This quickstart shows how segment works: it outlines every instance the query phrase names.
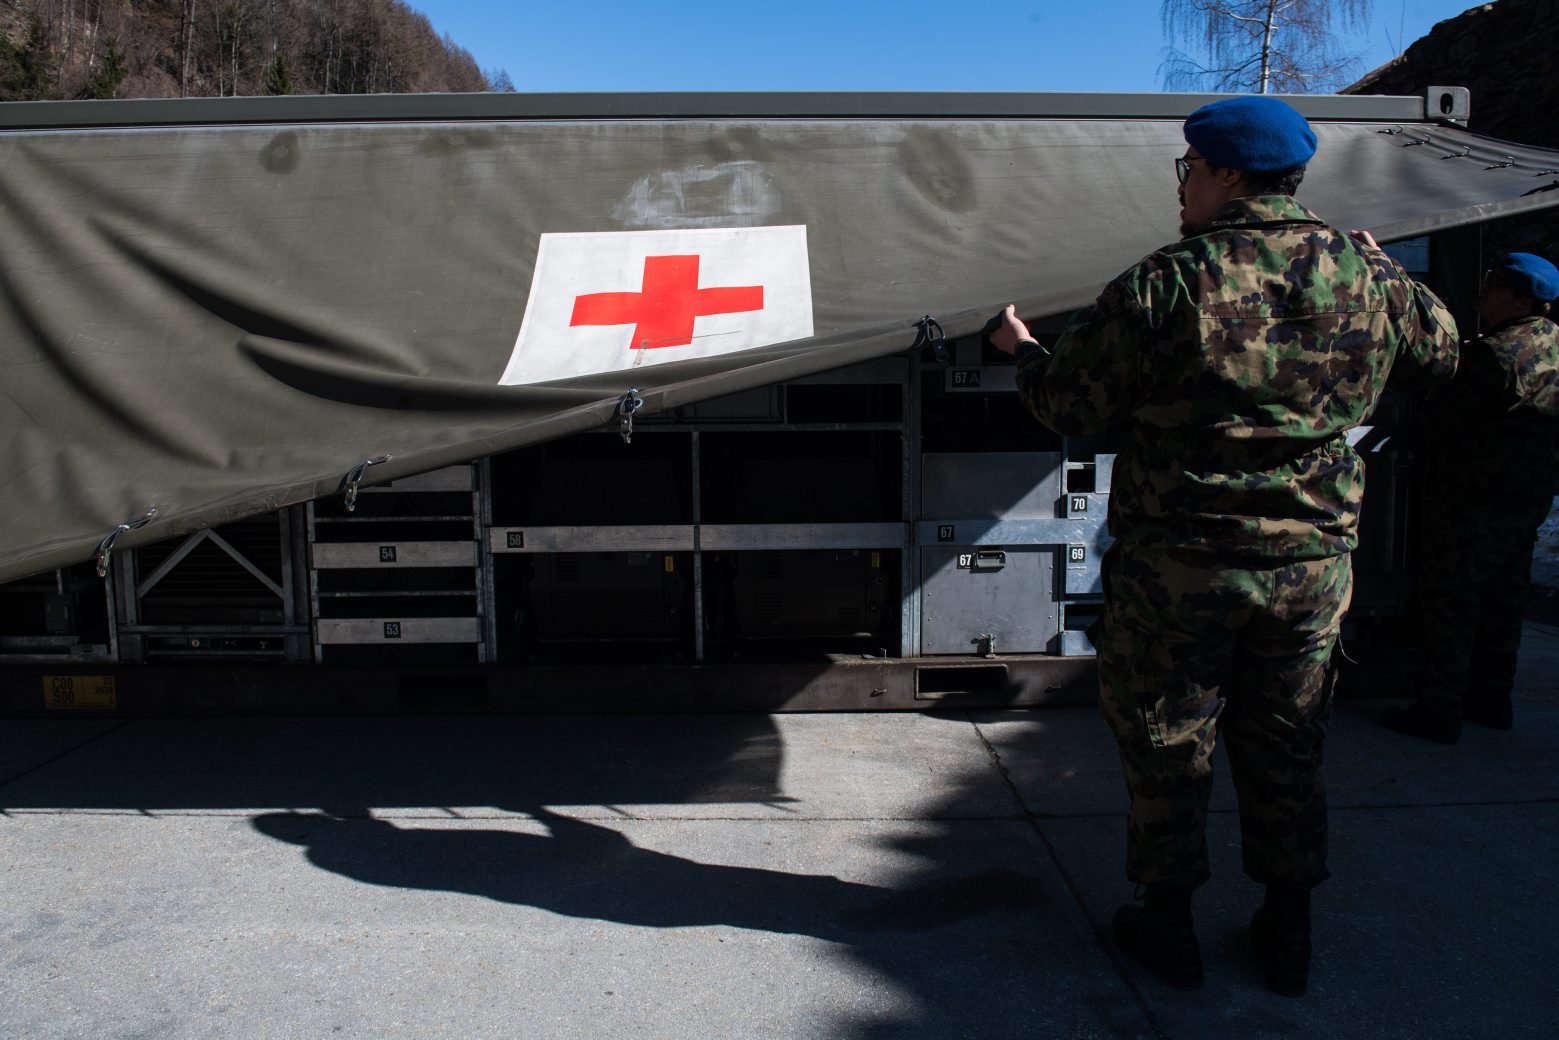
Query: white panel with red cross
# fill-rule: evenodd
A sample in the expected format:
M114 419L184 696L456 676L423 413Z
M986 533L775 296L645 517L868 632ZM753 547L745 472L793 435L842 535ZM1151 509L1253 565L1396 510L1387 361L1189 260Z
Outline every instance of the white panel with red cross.
M813 334L811 289L805 225L765 227L542 234L530 294L515 346L499 384L530 384L574 376L712 356L809 337Z

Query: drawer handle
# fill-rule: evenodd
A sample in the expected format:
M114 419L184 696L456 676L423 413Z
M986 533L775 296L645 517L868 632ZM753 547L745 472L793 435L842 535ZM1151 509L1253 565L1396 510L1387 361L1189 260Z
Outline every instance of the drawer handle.
M999 549L982 549L976 551L973 563L976 569L1000 569L1006 565L1007 557L1005 550Z

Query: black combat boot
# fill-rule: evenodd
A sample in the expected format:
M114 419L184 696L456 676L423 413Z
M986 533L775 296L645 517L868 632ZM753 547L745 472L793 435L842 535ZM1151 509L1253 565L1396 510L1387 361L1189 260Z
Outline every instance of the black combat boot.
M1122 950L1148 967L1165 982L1179 989L1192 990L1200 988L1204 980L1203 962L1193 928L1191 909L1191 889L1166 884L1151 884L1146 886L1143 905L1125 905L1118 909L1113 920L1113 936Z
M1405 707L1388 707L1381 719L1385 727L1398 732L1445 744L1454 744L1459 742L1461 734L1461 718L1460 713L1440 708L1420 699Z
M1288 997L1297 997L1306 993L1312 948L1308 889L1268 885L1263 906L1254 912L1250 925L1251 946L1264 968L1266 985L1269 990Z

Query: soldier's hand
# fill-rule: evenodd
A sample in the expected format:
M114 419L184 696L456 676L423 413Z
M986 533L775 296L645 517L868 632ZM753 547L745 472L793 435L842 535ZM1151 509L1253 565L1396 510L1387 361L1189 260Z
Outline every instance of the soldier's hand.
M1033 339L1026 325L1016 317L1015 306L1010 304L1003 309L1000 324L989 336L991 342L998 350L1013 356L1020 341Z

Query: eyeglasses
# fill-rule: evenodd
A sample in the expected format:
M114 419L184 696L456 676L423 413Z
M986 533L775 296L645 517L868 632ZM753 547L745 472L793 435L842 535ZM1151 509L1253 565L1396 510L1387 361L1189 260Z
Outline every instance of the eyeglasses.
M1187 183L1190 173L1190 162L1205 161L1204 157L1198 156L1193 157L1181 157L1174 159L1177 179L1179 184L1183 185Z

